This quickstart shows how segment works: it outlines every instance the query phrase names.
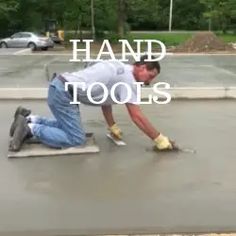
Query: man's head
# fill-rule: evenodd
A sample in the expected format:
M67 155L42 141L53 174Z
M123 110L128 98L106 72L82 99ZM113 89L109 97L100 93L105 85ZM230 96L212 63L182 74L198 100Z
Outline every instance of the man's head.
M147 60L147 55L145 55L141 57L140 60L135 62L134 65L133 73L135 78L137 82L144 82L145 85L149 85L152 80L160 73L160 65L158 61L145 61L146 58ZM152 56L152 60L153 59L156 57Z

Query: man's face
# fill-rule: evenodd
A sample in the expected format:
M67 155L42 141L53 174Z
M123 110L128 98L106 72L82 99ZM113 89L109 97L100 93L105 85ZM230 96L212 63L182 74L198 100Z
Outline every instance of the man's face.
M135 66L134 71L134 75L137 81L140 82L144 82L145 85L149 85L152 80L158 75L158 72L156 68L152 70L148 70L146 66L147 65L141 65L139 66Z

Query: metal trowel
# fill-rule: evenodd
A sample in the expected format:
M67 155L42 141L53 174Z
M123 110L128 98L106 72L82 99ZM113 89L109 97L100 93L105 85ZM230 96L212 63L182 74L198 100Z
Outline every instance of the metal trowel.
M125 146L126 144L123 140L119 139L118 139L111 134L109 133L107 133L106 136L111 140L118 146Z

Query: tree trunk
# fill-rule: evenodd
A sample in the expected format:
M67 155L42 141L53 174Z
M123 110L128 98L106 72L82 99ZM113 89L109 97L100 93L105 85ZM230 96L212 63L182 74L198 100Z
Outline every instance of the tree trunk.
M95 30L94 15L94 0L91 0L90 11L91 9L91 27L92 37L94 41L95 39Z
M122 38L124 37L124 32L125 32L124 28L125 22L125 0L117 0L118 2L117 1L118 5L118 26L117 30L118 30L117 32L119 37Z

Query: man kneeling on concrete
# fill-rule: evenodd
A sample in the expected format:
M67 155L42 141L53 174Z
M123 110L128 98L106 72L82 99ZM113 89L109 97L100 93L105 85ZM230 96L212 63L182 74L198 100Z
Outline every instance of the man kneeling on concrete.
M80 71L58 75L50 82L48 93L48 105L55 118L50 119L30 114L30 110L20 107L15 111L15 119L11 126L10 133L12 139L9 146L9 150L14 151L19 151L24 140L33 136L43 143L54 148L63 148L83 145L86 140L86 134L82 126L79 105L69 103L73 100L73 94L69 91L65 91L65 82L84 82L86 86L82 88L77 88L78 99L81 103L93 105L88 98L87 90L91 84L99 82L105 85L109 92L116 83L121 82L125 83L131 87L132 94L129 99L125 104L132 120L145 134L153 140L158 150L169 150L173 149L173 144L168 138L157 131L150 123L141 110L137 102L137 90L134 86L134 82L143 82L148 85L160 72L160 66L158 62L144 61L148 57L144 56L132 65L128 65L118 61L103 61L95 64ZM111 134L118 139L122 139L122 133L115 121L112 112L112 106L114 102L109 94L108 98L100 105ZM100 86L94 86L90 92L94 102L99 101L104 97L104 89ZM117 86L115 93L116 101L127 101L127 89L123 86Z

